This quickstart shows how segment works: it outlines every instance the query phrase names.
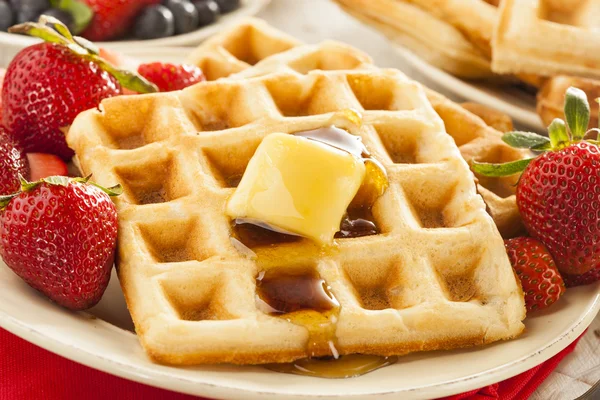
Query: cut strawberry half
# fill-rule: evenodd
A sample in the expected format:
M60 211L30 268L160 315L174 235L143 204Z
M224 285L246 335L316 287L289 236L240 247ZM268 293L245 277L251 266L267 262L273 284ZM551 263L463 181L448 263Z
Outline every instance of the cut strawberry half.
M68 168L64 161L59 157L51 154L37 153L28 153L27 158L29 163L31 174L30 181L37 181L52 176L68 176Z

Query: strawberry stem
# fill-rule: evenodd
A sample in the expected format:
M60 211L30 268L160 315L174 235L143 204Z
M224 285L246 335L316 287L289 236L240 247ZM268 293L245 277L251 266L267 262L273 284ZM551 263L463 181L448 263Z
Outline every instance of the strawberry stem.
M535 151L558 151L583 140L594 145L600 145L600 140L586 139L586 134L593 132L600 132L600 130L593 128L588 131L588 127L590 119L590 109L587 96L582 90L574 87L569 87L565 94L564 114L567 122L558 118L553 120L548 127L548 138L529 132L507 132L502 138L505 143L517 148L528 148ZM472 162L472 170L480 175L494 177L507 176L523 171L533 158L502 164L495 164Z
M23 176L19 175L21 187L20 191L12 194L0 196L0 210L4 209L10 202L13 198L25 192L31 191L43 183L66 187L71 183L89 184L101 190L108 195L112 197L118 196L123 193L123 189L120 184L107 188L90 181L92 175L88 175L87 177L78 177L72 178L64 176L52 176L44 178L38 181L32 182L27 181Z
M72 35L66 26L56 18L42 15L37 23L29 22L14 26L9 29L9 32L14 33L24 34L42 39L47 42L62 45L70 49L72 52L88 61L93 62L117 79L121 86L139 93L153 93L158 91L158 87L140 75L134 72L118 68L113 65L99 56L97 47L85 39Z
M583 139L587 130L590 118L590 109L586 94L580 89L573 87L569 87L566 92L564 109L565 115L569 129L571 132L573 141L579 141Z
M549 136L551 144L551 149L560 149L565 147L569 145L570 139L565 122L561 119L555 118L552 122L548 127Z

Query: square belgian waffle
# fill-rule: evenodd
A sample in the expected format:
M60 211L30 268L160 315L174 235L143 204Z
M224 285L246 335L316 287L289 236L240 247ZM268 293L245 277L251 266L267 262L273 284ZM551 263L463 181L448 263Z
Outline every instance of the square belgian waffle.
M494 34L492 68L499 73L531 73L549 76L564 74L600 78L600 37L598 17L600 13L600 1L596 0L505 0L500 7L500 18Z
M397 355L409 352L479 345L517 336L523 330L524 298L505 253L503 241L476 190L472 175L421 86L394 69L365 71L284 73L246 79L225 79L199 84L177 93L110 98L102 102L100 110L90 110L77 117L66 140L76 152L83 173L92 173L100 184L122 183L126 193L115 200L119 211L118 273L137 332L146 351L155 361L172 364L223 363L253 364L291 361L299 358L332 354L328 341L313 341L333 329L338 353ZM224 215L225 204L261 140L272 132L291 133L328 126L349 108L362 114L362 122L346 129L361 137L369 152L386 167L390 186L371 208L378 235L340 239L332 249L323 249L304 239L290 243L271 242L249 249L232 240L232 222ZM313 330L265 312L257 304L256 286L259 273L273 268L288 269L300 266L313 268L327 284L340 305L338 315Z
M188 61L204 67L212 62L211 72L207 75L209 80L224 77L230 77L238 79L259 76L274 72L281 72L305 74L312 70L348 70L375 69L372 59L362 52L345 44L329 41L314 45L299 45L298 41L271 27L263 21L254 19L247 20L212 38L193 52ZM519 150L505 144L501 139L502 133L489 126L481 119L458 104L431 90L426 89L427 96L446 125L446 130L454 139L465 159L469 162L474 159L484 162L507 162L526 158L531 155L525 150ZM478 189L486 203L489 211L503 236L508 237L516 236L524 230L516 203L515 192L517 177L491 178L479 177ZM273 52L277 48L287 48L281 52ZM253 41L252 37L260 37L261 41ZM240 55L240 48L248 51ZM252 60L252 64L245 61Z

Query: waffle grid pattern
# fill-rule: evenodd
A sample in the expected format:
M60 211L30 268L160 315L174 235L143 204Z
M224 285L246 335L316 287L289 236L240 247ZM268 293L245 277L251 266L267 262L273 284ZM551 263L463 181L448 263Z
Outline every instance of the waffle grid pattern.
M216 36L196 49L188 60L202 66L209 60L221 59L227 65L221 67L215 76L239 79L261 76L275 72L305 74L314 69L327 70L366 70L375 68L370 57L358 50L340 43L329 41L316 45L299 45L298 41L271 27L263 21L255 19L248 20ZM515 149L505 144L501 139L502 133L485 124L480 118L448 99L432 90L426 89L428 98L446 125L446 131L453 137L463 156L469 162L474 159L486 162L507 162L530 157L526 150ZM477 177L479 181L478 188L501 234L505 237L513 237L523 232L522 222L516 205L515 190L516 177L492 178ZM253 66L236 57L230 50L234 41L239 47L253 49L253 54L249 57L255 62ZM249 43L252 37L248 32L263 38L254 48ZM272 52L274 48L290 48L280 53ZM234 74L228 65L234 65ZM260 58L264 54L272 54L268 57Z
M142 344L153 359L168 364L285 362L306 356L307 329L258 311L255 301L255 278L260 269L298 265L314 266L331 287L342 307L336 332L339 353L402 354L414 351L470 346L514 337L523 330L524 301L504 252L503 243L477 194L467 167L419 85L393 70L276 74L244 80L222 80L194 86L179 93L108 99L102 103L102 111L89 111L78 117L68 134L68 143L76 150L83 173L92 173L100 184L123 182L126 194L117 200L120 222L118 265L120 280ZM362 137L371 154L386 166L391 186L375 204L372 212L382 234L368 237L340 240L336 249L324 252L307 241L256 248L257 258L239 251L231 239L230 221L224 215L225 202L232 192L230 177L241 174L263 137L274 132L291 133L326 126L336 112L350 108L361 111L364 125L349 130Z

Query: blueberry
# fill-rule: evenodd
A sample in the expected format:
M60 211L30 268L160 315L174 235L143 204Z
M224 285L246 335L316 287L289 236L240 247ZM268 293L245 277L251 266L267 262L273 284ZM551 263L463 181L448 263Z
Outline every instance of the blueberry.
M217 3L219 7L221 13L227 13L232 11L240 7L241 0L215 0Z
M41 12L45 10L50 8L49 0L11 0L11 4L13 9L16 14L16 23L22 23L30 21L35 21Z
M63 10L57 9L49 9L43 12L39 15L45 15L53 17L57 19L67 26L71 32L74 30L74 20L72 15L68 12Z
M137 18L134 28L134 34L137 39L154 39L172 36L175 32L175 28L174 15L169 9L162 5L155 5L145 8Z
M199 26L205 26L215 22L219 15L220 11L218 4L213 0L197 0L193 3L196 8L198 12L199 18Z
M0 1L0 31L7 31L9 27L13 25L14 16L11 8L9 4L5 1Z
M186 0L166 0L164 3L167 8L173 13L175 21L175 34L182 34L190 32L194 30L198 27L199 21L198 11L190 1Z

